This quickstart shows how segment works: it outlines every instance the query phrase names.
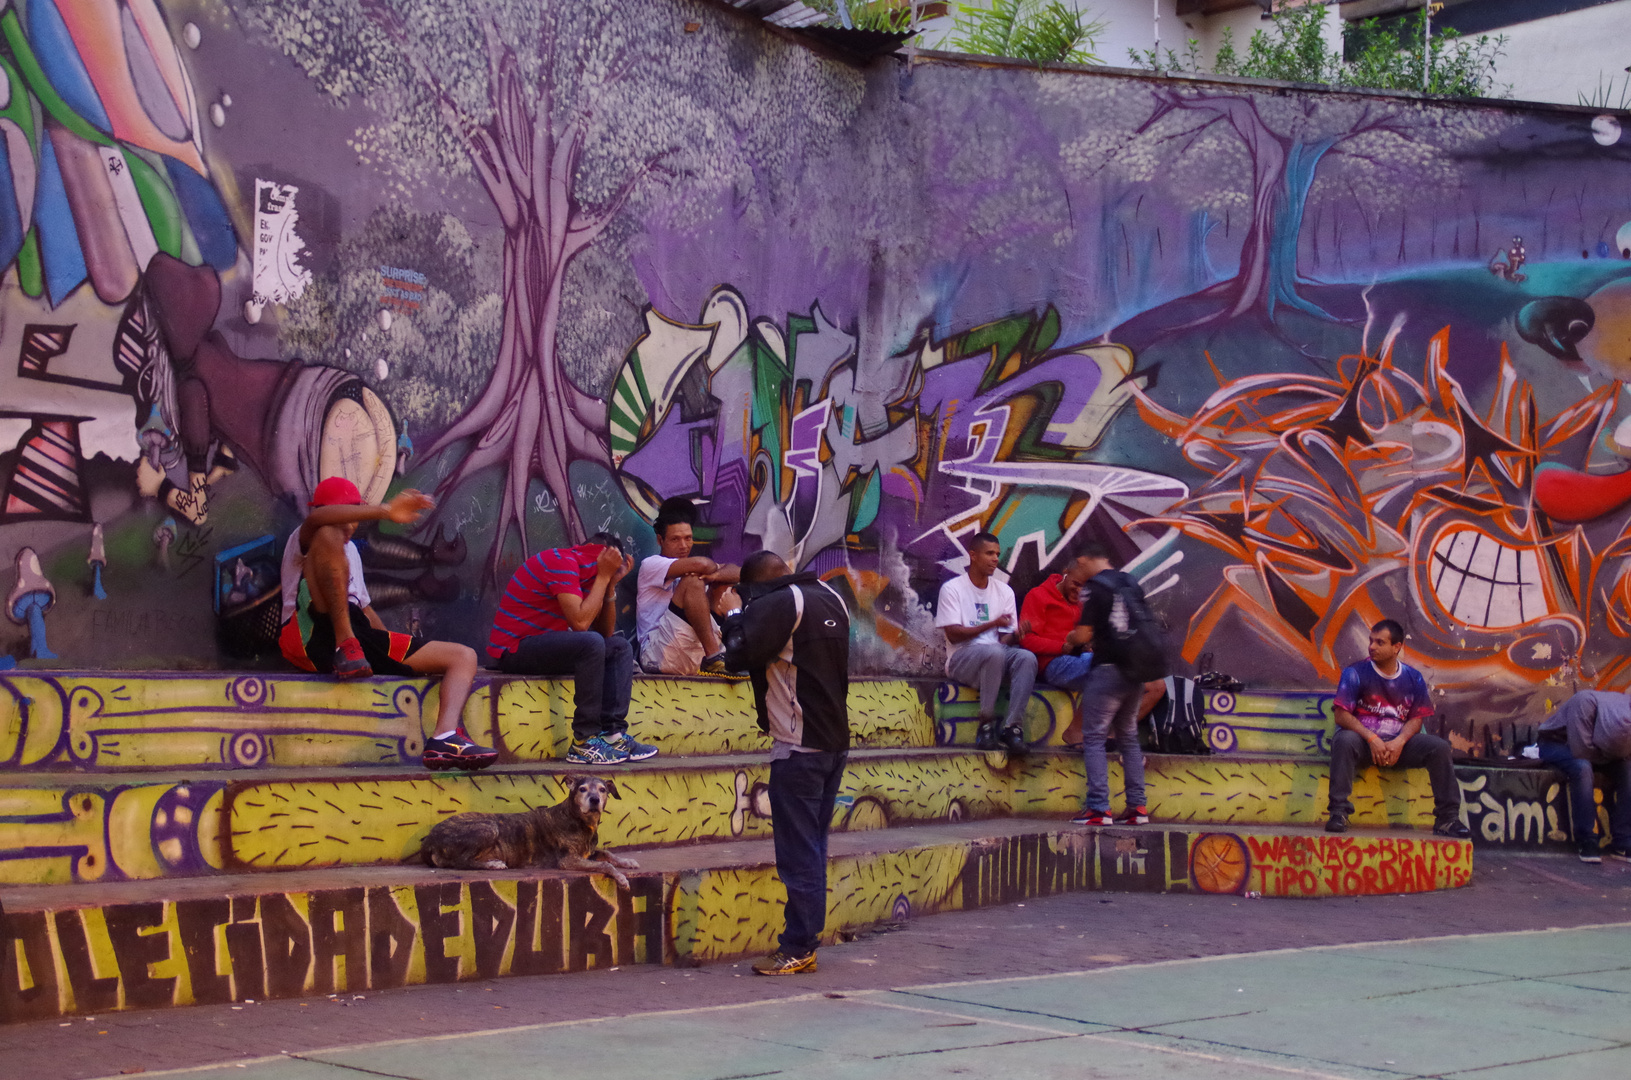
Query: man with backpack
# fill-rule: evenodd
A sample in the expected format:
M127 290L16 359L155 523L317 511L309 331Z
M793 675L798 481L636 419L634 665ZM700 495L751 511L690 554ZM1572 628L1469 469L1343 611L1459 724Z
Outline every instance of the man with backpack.
M1146 824L1150 820L1146 806L1142 749L1138 737L1138 716L1145 683L1166 677L1167 667L1161 632L1139 584L1129 573L1113 568L1106 548L1091 542L1081 550L1088 577L1080 623L1093 629L1092 665L1079 702L1086 773L1085 809L1071 823L1097 826ZM1114 728L1124 774L1125 808L1121 818L1111 817L1106 739Z

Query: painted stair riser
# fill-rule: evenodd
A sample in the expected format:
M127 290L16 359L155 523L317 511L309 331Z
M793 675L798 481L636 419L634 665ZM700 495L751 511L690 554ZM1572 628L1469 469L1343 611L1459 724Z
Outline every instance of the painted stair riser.
M308 676L197 675L0 674L0 768L10 772L73 768L97 773L182 768L247 769L273 767L416 765L440 707L437 683L427 680L372 679L348 684ZM721 754L762 749L750 688L745 681L640 678L634 683L629 720L636 735L668 754ZM502 760L513 763L561 760L571 739L572 681L480 678L462 715L471 737L501 750ZM855 680L848 700L856 745L883 748L932 746L935 732L926 701L930 688L904 680Z
M0 914L0 1023L137 1008L369 991L406 985L597 969L626 964L718 961L767 952L781 923L784 893L771 865L682 873L633 873L630 890L618 890L603 876L550 874L405 886L348 887ZM1424 838L1293 836L1157 828L1053 832L985 840L962 840L897 851L835 857L830 864L827 934L937 912L968 909L1070 891L1204 892L1306 897L1425 891L1463 886L1471 876L1472 848L1466 842Z
M0 855L0 881L23 884L155 878L238 870L268 870L341 865L395 864L412 855L433 822L463 811L511 812L561 801L563 771L418 775L374 779L213 783L0 787L0 821L6 822ZM834 826L846 832L916 822L976 820L1015 815L1067 815L1079 810L1085 785L1081 758L1052 753L1011 760L1002 754L920 753L852 756L842 789ZM625 770L617 774L620 798L611 803L600 834L613 847L769 836L768 764L758 763ZM1148 760L1148 804L1156 819L1183 823L1251 825L1316 824L1324 820L1326 767L1317 762L1158 757ZM1425 827L1431 823L1431 796L1425 771L1365 771L1355 786L1356 825ZM1522 815L1524 843L1543 843L1538 826L1556 809L1531 803ZM1118 764L1111 764L1112 791L1122 788Z
M1215 754L1286 754L1328 757L1335 726L1331 710L1334 695L1330 693L1291 691L1212 691L1204 693L1207 744ZM1080 728L1074 725L1074 700L1071 694L1049 687L1038 687L1027 704L1024 723L1027 737L1034 745L1056 747L1080 743ZM934 691L934 732L937 746L973 746L978 723L978 692L972 688L951 682L941 682ZM1007 693L999 695L998 715L1006 713Z

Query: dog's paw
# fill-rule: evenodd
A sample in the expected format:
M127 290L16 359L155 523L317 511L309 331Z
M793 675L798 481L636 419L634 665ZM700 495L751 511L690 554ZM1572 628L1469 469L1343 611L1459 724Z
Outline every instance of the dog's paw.
M491 870L503 870L508 869L507 864L501 860L494 859L481 862L476 864L476 868Z
M637 861L630 858L611 855L610 859L617 867L625 869L638 869L639 865Z
M630 883L627 877L623 874L614 870L609 872L609 876L614 880L620 889L626 890L630 889Z

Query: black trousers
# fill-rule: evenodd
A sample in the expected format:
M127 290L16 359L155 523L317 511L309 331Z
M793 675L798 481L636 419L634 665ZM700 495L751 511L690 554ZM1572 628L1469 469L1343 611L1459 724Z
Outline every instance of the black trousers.
M827 906L827 839L848 754L841 752L797 753L771 763L769 789L777 870L787 892L784 932L778 937L782 951L795 956L806 956L818 947L825 923Z
M1429 774L1435 803L1435 823L1442 823L1459 818L1461 803L1459 786L1455 778L1450 745L1445 740L1420 731L1406 742L1394 768L1426 768ZM1370 745L1363 736L1344 728L1338 728L1333 742L1329 783L1329 810L1331 815L1347 817L1353 813L1351 795L1356 771L1373 763Z

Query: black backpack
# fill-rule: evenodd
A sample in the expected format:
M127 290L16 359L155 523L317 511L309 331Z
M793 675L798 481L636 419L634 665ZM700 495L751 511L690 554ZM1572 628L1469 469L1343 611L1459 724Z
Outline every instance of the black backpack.
M1182 677L1169 677L1165 679L1166 692L1147 718L1147 729L1141 724L1141 741L1146 749L1155 752L1174 754L1212 754L1205 735L1204 693L1196 680Z
M1095 627L1095 650L1102 649L1124 678L1133 683L1142 683L1167 678L1168 668L1162 626L1148 605L1139 586L1131 576L1121 571L1105 571L1090 580L1111 593L1111 606L1104 627Z

